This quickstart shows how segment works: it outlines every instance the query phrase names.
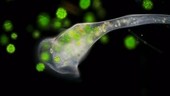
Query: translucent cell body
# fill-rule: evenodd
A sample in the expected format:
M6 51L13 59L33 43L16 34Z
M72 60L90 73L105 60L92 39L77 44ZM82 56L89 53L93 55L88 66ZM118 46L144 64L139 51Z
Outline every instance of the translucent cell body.
M38 48L38 53L40 61L57 73L61 75L70 75L73 77L79 77L80 75L78 70L78 66L82 60L87 54L92 45L99 39L104 35L114 30L124 28L142 25L149 24L170 24L170 15L154 14L137 14L133 15L129 15L118 18L113 19L99 22L89 23L79 23L66 30L57 36L52 38L48 38L44 40L41 41Z

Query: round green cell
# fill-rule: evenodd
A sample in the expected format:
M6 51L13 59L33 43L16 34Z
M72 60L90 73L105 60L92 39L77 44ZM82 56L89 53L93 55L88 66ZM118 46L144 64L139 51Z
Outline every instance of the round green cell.
M95 15L91 12L87 12L84 16L84 21L87 22L94 22L95 20Z
M6 50L6 51L10 54L14 53L16 49L15 50L15 46L12 44L8 44Z
M13 25L11 21L10 20L6 20L3 25L4 30L7 31L12 31L13 29Z
M65 27L69 27L71 25L71 21L69 19L65 19L63 22Z
M145 10L149 10L153 9L153 2L150 0L143 0L143 7Z
M48 61L50 58L50 54L47 52L42 52L40 56L40 59L43 61Z
M12 39L15 40L17 39L18 35L16 33L12 33L11 36Z
M104 8L98 8L100 9L97 9L101 11L97 11L97 15L98 17L103 19L106 15L106 12Z
M3 33L0 37L0 44L3 45L7 45L9 42L9 38L4 34Z
M32 35L34 39L36 39L40 37L40 32L37 30L33 32Z
M60 57L58 56L57 55L54 59L56 63L59 63L60 61Z
M135 49L137 44L136 41L136 40L133 36L129 35L130 36L127 36L124 40L125 47L130 50Z
M75 32L77 31L70 31L69 34L70 37L76 40L79 40L80 39L80 35L77 33Z
M60 7L59 7L56 12L56 16L60 19L62 19L66 18L67 14L67 12L64 8Z
M107 35L105 35L101 37L100 42L103 44L107 44L109 41L109 36Z
M39 72L40 72L44 71L45 67L46 66L42 63L38 63L36 66L36 70Z
M100 0L93 0L93 5L92 6L96 9L100 8L102 5Z
M53 23L54 30L55 29L57 29L62 27L61 21L57 19L55 19Z
M38 20L37 20L39 27L44 28L48 27L48 26L50 22L50 16L46 13L42 13L38 16Z
M63 43L67 43L71 41L71 39L69 35L68 34L64 34L60 39L61 42Z
M85 31L88 33L90 33L92 29L90 25L86 25L85 27Z
M91 4L91 0L80 0L79 3L80 8L85 10L85 9L89 8L89 7Z

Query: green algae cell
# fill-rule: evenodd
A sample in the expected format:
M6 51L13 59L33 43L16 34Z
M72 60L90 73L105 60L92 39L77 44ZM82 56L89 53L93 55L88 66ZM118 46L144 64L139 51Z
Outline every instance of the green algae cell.
M48 26L50 22L50 16L46 13L40 13L42 14L38 15L38 21L37 19L38 25L39 27L44 28L48 27Z
M75 32L77 31L70 31L69 34L70 38L72 38L76 40L78 40L82 37L79 36L81 35Z
M38 39L40 36L40 32L37 30L35 30L32 34L32 35L34 39Z
M90 25L86 25L85 28L85 32L90 33L93 28L92 29Z
M58 63L60 62L60 57L58 56L57 55L54 59L55 62Z
M60 19L62 19L66 18L67 14L67 12L64 8L60 7L59 7L56 12L56 16Z
M71 39L69 35L68 34L64 34L61 39L60 38L61 43L67 43L71 41Z
M4 21L4 22L3 26L4 30L8 32L13 30L13 26L12 21L8 20Z
M11 39L16 40L18 36L17 33L12 33L11 35Z
M61 28L62 25L61 22L57 21L59 22L55 22L54 25L54 26L56 29Z
M42 63L38 63L36 66L36 70L39 72L43 72L45 68L45 65Z
M103 44L108 44L109 40L109 36L107 35L105 35L100 38L100 42Z
M13 44L8 44L6 48L6 50L9 54L13 54L14 53L16 49L15 50L15 45Z
M130 50L131 50L135 49L137 44L136 41L136 40L133 36L129 35L130 36L125 37L124 42L126 48Z
M91 4L91 0L80 0L79 3L80 8L85 10L85 9L89 8Z
M7 45L9 42L9 38L4 34L3 33L0 37L0 44L3 45Z
M64 19L63 24L65 27L69 27L71 25L71 21L68 19Z
M84 16L84 21L87 22L94 22L95 20L95 15L91 12L87 12Z
M93 0L93 5L92 3L93 8L97 9L101 7L102 5L100 0Z
M142 5L145 10L149 10L153 9L153 2L150 0L143 0L143 4Z
M55 18L52 23L52 27L55 29L58 29L62 27L62 25L61 20L60 20L56 18Z
M40 59L43 61L49 61L50 59L50 54L47 52L42 52L40 56Z

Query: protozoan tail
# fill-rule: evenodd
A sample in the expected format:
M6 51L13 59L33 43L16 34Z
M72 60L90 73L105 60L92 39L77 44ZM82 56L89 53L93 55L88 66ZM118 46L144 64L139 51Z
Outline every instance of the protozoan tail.
M105 30L108 32L110 32L110 31L122 28L125 28L137 26L149 24L170 24L170 15L160 14L136 14L132 15L127 15L119 18L108 20L102 22L107 25L104 26L107 26Z
M84 26L90 26L92 30L93 29L95 30L91 33L94 35L93 39L94 43L100 38L104 35L114 30L125 28L138 26L142 25L151 24L170 24L170 15L158 14L136 14L132 15L128 15L117 18L104 21L93 23L84 23ZM83 25L83 23L81 24L80 22L80 25Z

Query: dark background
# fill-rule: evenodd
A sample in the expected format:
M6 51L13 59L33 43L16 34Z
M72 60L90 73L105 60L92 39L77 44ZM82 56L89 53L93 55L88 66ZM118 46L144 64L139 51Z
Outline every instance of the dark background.
M28 24L33 24L36 28L36 16L41 12L48 12L52 17L57 8L65 0L23 0L21 1L17 0L13 0L9 2L4 1L0 1L0 33L3 32L2 25L4 20L9 19L13 21L14 29L18 34L18 39L12 42L16 45L16 52L11 55L6 53L5 47L0 47L0 93L4 91L6 95L12 91L18 94L22 94L23 91L25 94L29 93L33 95L37 92L39 95L47 93L50 96L52 95L61 96L71 95L76 96L96 96L102 94L102 96L122 96L126 95L131 96L169 96L169 67L170 62L169 59L169 48L170 25L160 25L158 24L146 25L130 28L116 30L108 34L110 38L109 43L105 45L101 44L100 42L96 42L86 59L81 63L79 67L81 75L81 82L75 82L61 79L49 74L45 72L40 73L35 70L35 65L37 62L36 52L37 48L39 42L46 37L57 35L53 32L46 33L42 33L42 37L38 40L33 39L30 34L26 32L26 28ZM140 4L140 0L101 0L104 7L106 11L106 17L98 20L105 20L114 18L130 14L170 14L170 3L166 0L153 0L154 4L153 10L147 11L142 8ZM162 50L162 53L157 52L147 45L140 42L136 49L130 51L125 48L123 42L125 36L129 35L128 29L132 30L132 31L140 36L140 33L144 35L142 39ZM83 12L76 16L67 14L71 19L73 24L83 22L81 18L83 17ZM78 6L78 0L68 0L76 6ZM93 11L91 8L87 10Z

